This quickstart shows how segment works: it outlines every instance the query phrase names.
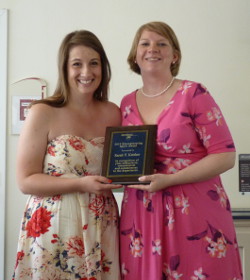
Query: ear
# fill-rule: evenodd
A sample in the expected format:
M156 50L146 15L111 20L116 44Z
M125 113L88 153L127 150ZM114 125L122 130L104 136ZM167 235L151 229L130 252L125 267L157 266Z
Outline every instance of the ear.
M173 56L173 62L172 63L174 64L179 60L179 56L177 52L175 52Z

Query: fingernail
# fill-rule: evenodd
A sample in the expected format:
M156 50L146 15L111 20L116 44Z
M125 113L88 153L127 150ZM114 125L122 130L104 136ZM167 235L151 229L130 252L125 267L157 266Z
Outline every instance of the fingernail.
M112 180L110 179L109 178L108 183L112 183Z

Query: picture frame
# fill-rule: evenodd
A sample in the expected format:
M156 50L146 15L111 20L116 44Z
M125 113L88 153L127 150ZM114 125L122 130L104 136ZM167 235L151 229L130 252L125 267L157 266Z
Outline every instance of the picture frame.
M32 101L41 99L41 96L28 95L26 96L12 96L12 134L16 135L20 134L22 126L27 116L29 109L29 105L30 105Z

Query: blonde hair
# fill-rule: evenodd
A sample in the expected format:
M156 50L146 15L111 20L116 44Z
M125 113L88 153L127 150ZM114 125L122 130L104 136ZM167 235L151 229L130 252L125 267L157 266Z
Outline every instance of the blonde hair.
M155 22L150 22L143 25L138 29L136 33L128 56L127 61L132 71L138 74L141 74L140 68L136 62L136 57L137 47L143 31L146 30L154 32L162 36L167 39L170 43L174 51L178 58L175 63L171 65L170 69L173 76L175 76L178 74L181 61L181 52L179 43L177 38L173 30L170 26L163 22L157 21L153 21Z

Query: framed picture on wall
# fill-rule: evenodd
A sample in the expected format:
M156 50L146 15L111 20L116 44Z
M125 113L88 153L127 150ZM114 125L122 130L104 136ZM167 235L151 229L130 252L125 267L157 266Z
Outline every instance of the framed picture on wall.
M12 134L20 134L21 128L28 114L29 110L29 105L30 105L32 101L41 99L41 96L13 96L12 99Z

